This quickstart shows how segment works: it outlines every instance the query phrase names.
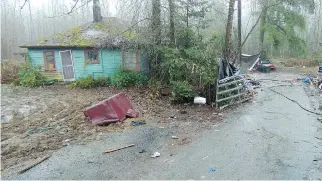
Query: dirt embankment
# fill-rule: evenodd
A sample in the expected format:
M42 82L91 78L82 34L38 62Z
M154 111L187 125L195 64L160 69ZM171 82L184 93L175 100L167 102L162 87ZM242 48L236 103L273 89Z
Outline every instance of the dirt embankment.
M1 129L2 170L21 164L28 160L38 158L64 146L68 145L69 142L74 140L81 141L89 141L94 138L98 133L114 131L119 131L130 127L128 121L121 123L111 124L107 126L94 126L84 117L83 112L87 107L120 92L121 91L109 87L86 90L78 89L70 89L62 85L58 85L31 89L20 87L16 87L10 88L6 85L2 85L1 116L2 120ZM207 127L207 123L221 121L221 116L214 114L215 110L208 106L195 106L187 105L175 106L170 104L167 98L156 99L150 90L143 88L133 88L123 91L128 96L136 110L140 111L140 119L145 119L149 125L154 125L167 124L174 121L180 122L191 121L195 121L202 124L193 125L189 130Z

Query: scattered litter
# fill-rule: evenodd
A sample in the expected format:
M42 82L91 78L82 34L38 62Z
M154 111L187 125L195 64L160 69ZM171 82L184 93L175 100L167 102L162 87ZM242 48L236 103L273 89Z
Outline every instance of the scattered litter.
M133 144L126 146L120 148L108 150L104 150L104 153L108 153L113 152L127 148L132 147L135 145Z
M220 130L214 130L216 132Z
M222 113L218 113L218 116L223 116L223 114Z
M183 114L187 114L187 111L185 110L181 110L180 113Z
M150 156L153 158L155 158L160 156L160 153L158 152L156 152L152 155Z
M133 121L131 122L131 126L136 126L145 125L146 123L146 121L144 120L139 120L137 121Z
M177 136L173 136L170 138L174 139L178 139L178 137Z
M147 151L143 149L140 151L139 152L139 153L143 153Z
M204 160L210 156L207 156L202 159L203 160Z
M36 160L36 162L31 165L27 167L22 170L21 170L17 173L21 174L27 171L37 165L41 163L51 157L51 155L47 156L46 156L38 160Z
M194 100L194 104L206 104L206 98L202 97L195 97Z
M208 171L211 172L215 172L216 170L216 168L209 168Z
M322 121L322 117L318 117L317 119L318 121Z
M170 117L170 118L175 119L177 118L173 115L171 116Z
M158 128L164 129L166 127L160 127Z

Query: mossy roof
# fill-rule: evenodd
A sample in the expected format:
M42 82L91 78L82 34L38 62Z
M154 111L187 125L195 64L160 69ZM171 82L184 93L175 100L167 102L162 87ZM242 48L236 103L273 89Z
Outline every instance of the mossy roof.
M53 35L45 39L39 41L35 43L26 44L19 47L24 48L44 48L53 47L57 48L62 47L74 47L78 48L85 47L113 48L119 48L125 45L127 46L135 43L137 38L136 34L129 29L128 30L129 24L122 20L118 18L114 17L105 18L99 22L93 22L85 24L81 26L77 26L65 31Z

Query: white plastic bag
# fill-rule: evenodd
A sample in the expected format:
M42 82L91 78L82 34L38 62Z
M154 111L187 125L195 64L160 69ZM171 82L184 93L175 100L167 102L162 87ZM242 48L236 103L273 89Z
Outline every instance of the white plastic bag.
M194 103L197 104L206 104L206 98L202 97L195 97L194 99Z

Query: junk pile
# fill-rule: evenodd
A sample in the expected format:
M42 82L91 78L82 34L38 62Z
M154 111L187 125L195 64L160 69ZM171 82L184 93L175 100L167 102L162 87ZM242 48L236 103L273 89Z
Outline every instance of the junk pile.
M110 123L114 123L119 121L123 121L126 117L130 117L134 118L139 116L139 113L133 109L133 107L128 99L123 92L118 94L113 96L98 103L98 104L94 105L89 108L87 108L84 112L85 117L88 117L92 123L92 124L97 125L102 125Z
M266 59L264 53L257 53L259 54L252 55L242 54L241 59L243 67L245 67L250 71L257 70L261 72L268 73L272 70L276 70L276 68L274 64L269 60Z
M303 83L312 84L310 85L315 86L322 90L322 78L316 77L312 77L306 76L308 77L297 78L297 80L301 80Z
M235 67L230 63L225 63L224 59L220 59L219 64L219 74L217 82L216 97L216 108L221 109L232 105L236 105L251 99L256 92L254 89L258 88L260 86L259 82L256 81L251 79L245 75L241 74L240 70Z

